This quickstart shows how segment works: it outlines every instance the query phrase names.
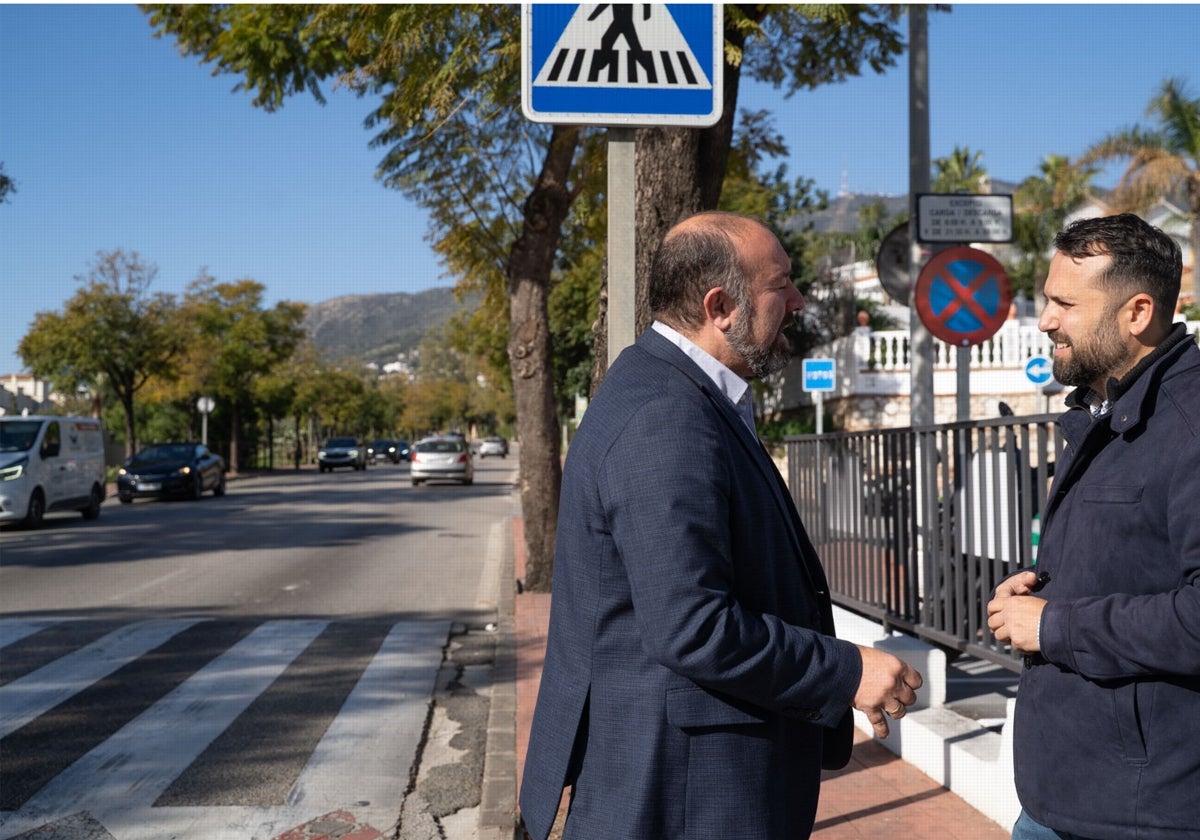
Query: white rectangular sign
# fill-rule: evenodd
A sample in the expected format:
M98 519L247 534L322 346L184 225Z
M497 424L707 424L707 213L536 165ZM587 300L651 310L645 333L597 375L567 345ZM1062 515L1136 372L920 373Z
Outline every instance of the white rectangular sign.
M932 243L986 243L1009 242L1013 239L1012 195L936 194L918 194L917 199L918 241Z

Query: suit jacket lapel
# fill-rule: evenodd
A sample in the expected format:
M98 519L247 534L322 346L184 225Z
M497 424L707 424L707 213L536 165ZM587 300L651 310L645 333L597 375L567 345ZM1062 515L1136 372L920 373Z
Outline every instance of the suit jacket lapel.
M785 483L761 442L749 429L727 398L721 394L711 380L690 358L664 337L648 328L638 340L638 344L654 355L671 364L687 377L705 394L746 451L750 460L761 474L783 516L800 564L815 591L823 596L827 596L828 588L824 574L818 567L814 570L815 551L804 533L800 520Z

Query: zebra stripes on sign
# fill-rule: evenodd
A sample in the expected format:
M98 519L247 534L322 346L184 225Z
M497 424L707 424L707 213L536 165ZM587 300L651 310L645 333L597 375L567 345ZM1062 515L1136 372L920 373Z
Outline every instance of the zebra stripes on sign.
M609 83L629 87L682 86L701 87L704 83L697 76L694 59L687 51L675 50L642 51L637 53L629 51L606 54L598 50L563 47L558 52L552 65L539 83L548 85L586 83L592 84L603 78Z
M254 622L208 619L148 620L111 628L95 639L87 623L3 619L0 630L0 839L51 826L60 831L87 823L93 836L129 840L169 837L220 838L274 837L331 812L348 810L381 829L393 824L416 757L428 707L450 627L445 621L368 622L309 619Z
M720 5L692 4L528 4L523 12L523 109L529 119L542 122L592 124L708 126L716 122L721 114L722 27Z

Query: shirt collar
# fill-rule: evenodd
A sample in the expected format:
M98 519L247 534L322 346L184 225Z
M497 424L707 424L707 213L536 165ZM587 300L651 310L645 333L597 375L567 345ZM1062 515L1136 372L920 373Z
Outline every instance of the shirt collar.
M650 326L687 355L712 381L717 388L731 403L751 431L756 434L753 418L752 394L749 383L703 349L671 327L657 320Z

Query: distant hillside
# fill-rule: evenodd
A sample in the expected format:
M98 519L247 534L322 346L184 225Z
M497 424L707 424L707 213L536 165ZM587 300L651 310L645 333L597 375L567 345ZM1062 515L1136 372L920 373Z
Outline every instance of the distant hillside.
M475 307L478 301L473 297L462 303L456 301L450 288L436 288L414 294L400 293L344 296L309 305L304 326L323 357L330 360L349 358L382 364L396 360L397 354L415 349L430 329L442 325L457 312Z

